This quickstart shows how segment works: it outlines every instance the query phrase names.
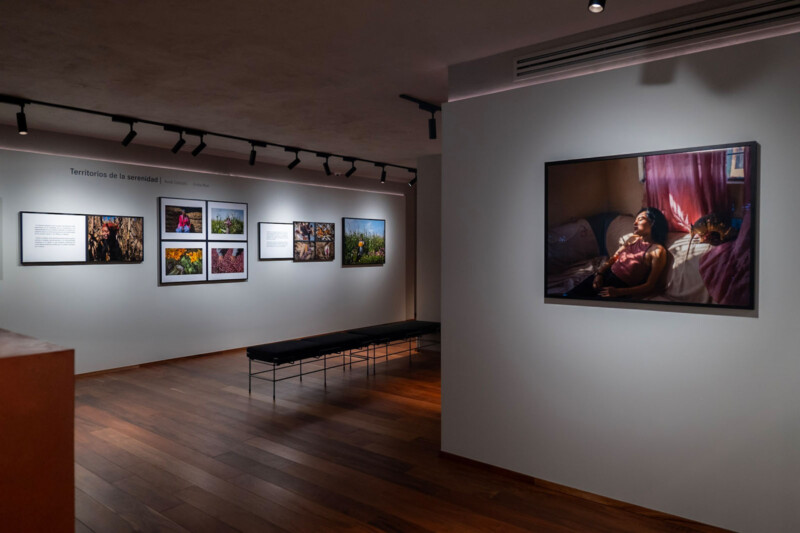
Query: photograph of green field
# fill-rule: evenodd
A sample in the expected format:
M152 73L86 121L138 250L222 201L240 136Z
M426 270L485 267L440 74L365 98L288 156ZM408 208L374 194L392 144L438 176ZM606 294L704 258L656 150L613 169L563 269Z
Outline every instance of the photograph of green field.
M383 265L385 261L385 221L374 219L343 218L344 231L343 236L343 265L347 266L362 265Z
M244 210L226 209L211 208L211 234L227 234L244 235Z
M208 201L207 205L208 213L208 221L207 234L209 239L224 241L246 241L248 237L247 224L247 203L241 203Z

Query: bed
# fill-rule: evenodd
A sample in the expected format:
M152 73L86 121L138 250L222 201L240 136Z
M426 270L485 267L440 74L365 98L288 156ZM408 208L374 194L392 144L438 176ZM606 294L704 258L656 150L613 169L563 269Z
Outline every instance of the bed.
M547 283L546 292L547 296L562 296L586 278L594 274L607 258L617 250L633 233L634 216L605 213L554 227L548 231ZM694 238L687 258L690 239L690 233L669 233L666 246L670 254L665 289L660 293L644 300L704 304L714 303L701 275L700 259L713 247Z

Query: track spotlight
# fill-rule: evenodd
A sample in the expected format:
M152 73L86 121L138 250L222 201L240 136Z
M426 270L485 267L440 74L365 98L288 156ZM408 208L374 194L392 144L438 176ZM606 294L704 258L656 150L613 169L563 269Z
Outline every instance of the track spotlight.
M346 171L345 176L349 178L350 177L356 172L355 159L353 158L342 158L347 162L351 162L351 168Z
M254 166L256 159L257 154L256 151L256 147L266 148L267 143L258 141L250 141L251 146L251 150L249 158L249 165Z
M429 139L433 140L437 138L435 112L441 111L441 107L435 104L428 102L419 99L402 93L399 97L417 104L421 110L431 113L431 117L428 121Z
M28 133L26 118L24 111L24 104L20 104L20 112L16 114L17 118L18 132L21 135L27 135Z
M0 102L3 103L19 106L20 110L16 115L17 120L18 132L21 135L27 135L28 133L26 116L24 110L25 105L33 102L21 99L21 98L0 94Z
M301 161L299 157L299 151L298 149L290 148L285 148L285 151L292 152L294 152L295 156L295 159L291 162L289 163L288 168L290 170L296 167Z
M178 133L180 135L179 139L176 143L171 150L172 153L176 153L184 146L186 142L184 138L183 137L183 133L182 131Z
M204 139L204 134L200 134L200 142L196 148L191 152L192 156L196 156L200 154L206 147L207 146L203 139Z
M163 127L165 131L173 132L179 134L179 138L175 145L172 147L171 152L175 155L184 146L186 142L183 136L184 131L182 127L171 125L164 125Z
M323 164L323 169L326 175L329 176L332 174L329 163L330 154L322 153L316 153L317 157L325 158L325 162Z
M417 174L416 170L408 169L409 172L413 172L414 173L414 177L410 180L408 184L411 189L417 181Z
M386 171L385 164L377 164L375 165L381 167L381 169L380 183L385 185L387 173Z
M605 6L605 0L590 0L588 7L589 11L593 13L599 13L603 11Z
M123 116L119 116L113 115L111 118L112 122L116 122L128 124L130 129L127 135L122 141L122 146L128 146L136 136L137 132L133 128L133 124L137 121L131 118Z
M133 123L131 123L130 126L130 131L122 141L122 145L124 146L128 146L136 136L137 132L133 129Z

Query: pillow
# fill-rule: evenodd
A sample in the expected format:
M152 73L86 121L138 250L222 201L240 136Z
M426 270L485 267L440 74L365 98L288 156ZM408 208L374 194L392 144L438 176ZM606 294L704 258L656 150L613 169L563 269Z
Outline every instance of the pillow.
M548 230L547 239L547 266L549 274L560 272L568 267L596 256L600 253L597 242L591 227L585 218L580 220L559 226Z
M609 255L613 255L625 242L633 233L634 217L630 215L619 215L610 223L606 235L606 245Z

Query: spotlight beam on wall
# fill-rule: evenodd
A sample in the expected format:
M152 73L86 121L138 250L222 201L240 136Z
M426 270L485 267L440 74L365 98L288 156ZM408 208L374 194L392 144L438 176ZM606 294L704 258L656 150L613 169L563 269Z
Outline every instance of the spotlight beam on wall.
M408 101L410 101L418 105L421 110L431 113L431 117L428 121L429 139L433 140L437 138L435 113L442 110L440 106L417 98L406 94L400 94L399 97Z
M254 149L258 147L270 147L281 148L295 154L295 159L290 163L289 168L293 168L300 163L299 152L323 154L326 159L323 169L328 173L330 169L329 158L337 157L352 165L344 174L348 178L356 172L356 163L363 163L379 166L384 170L390 167L412 171L416 169L402 165L355 157L277 143L264 141L260 141L224 133L214 132L142 118L113 114L107 112L37 100L33 100L4 94L0 94L0 104L12 105L19 108L17 115L18 132L23 136L28 132L25 107L33 105L108 118L115 122L128 124L129 131L122 143L126 146L131 143L138 133L134 129L134 124L156 126L178 134L179 138L171 149L172 153L178 153L186 143L185 134L200 137L200 143L192 152L192 156L197 156L207 146L204 140L205 136L213 136L247 143L251 145L251 157ZM440 109L438 106L407 97L433 114Z

